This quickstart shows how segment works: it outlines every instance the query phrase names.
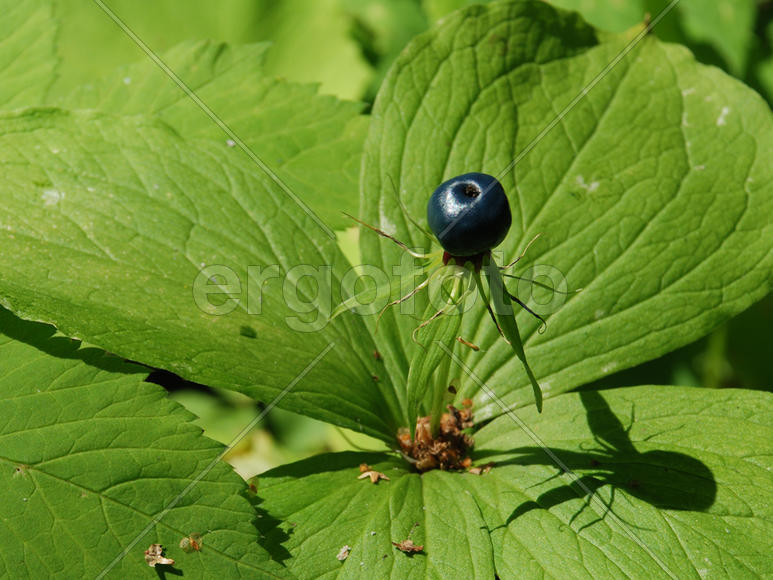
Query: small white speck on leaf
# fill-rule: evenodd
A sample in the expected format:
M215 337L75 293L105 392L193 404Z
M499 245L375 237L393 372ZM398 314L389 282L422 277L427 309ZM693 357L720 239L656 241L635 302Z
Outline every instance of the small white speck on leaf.
M597 321L598 320L604 317L606 313L605 311L601 309L597 309L594 313L594 317Z
M600 185L598 181L593 181L589 183L586 183L584 178L581 174L576 177L576 182L578 186L584 189L589 193L592 193L597 190Z
M131 84L132 80L131 77L126 76L128 77L124 77L123 82L126 86L127 85Z
M229 139L226 141L226 145L229 147L235 147L236 143L233 139Z
M41 198L44 202L44 206L48 207L56 205L64 198L64 192L59 191L55 189L44 189Z
M693 87L682 90L682 94L683 96L687 96L695 92L695 88Z
M726 125L726 120L728 115L731 111L732 110L728 107L722 107L722 109L718 118L717 117L716 125L718 126L722 126Z
M612 362L607 364L602 367L602 372L605 374L609 373L613 371L617 368L617 364L616 362Z
M380 216L380 229L389 235L395 235L397 231L396 225L392 222L382 213Z

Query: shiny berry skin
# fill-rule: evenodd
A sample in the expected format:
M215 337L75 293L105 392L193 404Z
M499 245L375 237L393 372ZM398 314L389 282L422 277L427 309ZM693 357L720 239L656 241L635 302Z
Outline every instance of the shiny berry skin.
M427 207L427 216L429 227L449 255L459 257L474 256L490 250L500 244L508 233L512 220L508 199L500 182L493 176L481 173L468 173L453 178L441 184L432 194Z

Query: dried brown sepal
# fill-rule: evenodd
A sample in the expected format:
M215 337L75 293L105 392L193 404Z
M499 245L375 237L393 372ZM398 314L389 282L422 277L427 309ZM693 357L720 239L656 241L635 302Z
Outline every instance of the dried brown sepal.
M408 553L421 552L425 546L419 545L414 544L412 540L407 539L400 542L392 542L392 544L404 553Z
M397 437L398 443L403 453L409 456L413 448L413 444L411 439L410 432L408 428L403 427L398 430Z
M415 436L412 440L407 429L403 428L398 431L397 440L404 455L411 459L417 471L422 472L434 469L449 470L463 470L469 468L470 462L466 456L468 451L474 444L472 438L462 431L473 426L472 413L470 407L471 403L463 409L458 409L452 405L447 406L448 412L443 414L440 419L437 436L433 437L431 431L431 416L418 417L416 425Z
M358 479L370 478L371 482L375 484L381 479L389 481L391 479L382 473L371 469L371 467L364 463L359 465L360 472L360 476L359 474Z
M479 346L476 345L471 342L466 340L462 337L458 336L456 340L462 344L470 348L474 351L476 351L476 352L480 350Z
M410 538L415 528L419 525L417 521L411 528L406 539L400 542L396 542L392 541L393 545L403 552L409 554L422 551L424 547L423 545L418 545L413 542Z
M151 567L154 567L159 564L164 565L175 565L175 560L163 556L164 549L161 544L151 544L148 549L144 551L146 564Z
M472 474L476 475L480 475L489 473L495 464L492 461L482 466L470 467L468 471Z

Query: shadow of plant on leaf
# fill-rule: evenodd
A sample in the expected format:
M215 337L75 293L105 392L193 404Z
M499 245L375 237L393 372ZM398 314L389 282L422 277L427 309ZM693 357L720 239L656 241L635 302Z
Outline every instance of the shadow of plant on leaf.
M711 507L716 498L717 484L711 471L702 461L682 453L665 450L638 451L629 437L629 432L635 421L635 407L631 407L631 419L626 429L598 391L586 391L578 393L586 412L587 422L599 447L580 451L556 448L548 448L579 478L571 484L553 488L543 493L534 501L526 501L516 508L501 527L506 527L517 518L534 509L548 509L583 496L589 500L588 491L594 494L603 487L609 485L611 489L607 509L612 511L616 489L622 489L628 494L646 502L659 509L671 510L704 511ZM500 463L495 460L497 453L476 453L475 460L493 459L498 467L509 464L554 466L560 471L553 477L558 477L564 473L543 448L535 446L514 448L506 454L517 456ZM657 433L642 439L646 441L654 437ZM570 519L570 525L580 513Z

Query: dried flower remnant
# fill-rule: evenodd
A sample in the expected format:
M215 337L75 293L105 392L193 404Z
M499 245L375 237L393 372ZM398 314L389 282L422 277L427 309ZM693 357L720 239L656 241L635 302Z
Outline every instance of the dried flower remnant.
M480 350L479 346L476 345L471 342L466 340L462 337L458 335L457 340L458 342L470 348L474 351L476 351L476 352Z
M184 552L189 553L196 551L200 551L202 544L202 538L201 534L196 533L192 533L187 537L183 538L180 542L179 546Z
M161 544L151 544L148 549L144 551L146 564L151 567L154 567L159 564L164 565L175 565L175 560L163 556L164 549Z
M340 550L336 557L339 561L345 561L348 557L352 548L348 545L344 545Z
M473 426L471 407L473 402L467 399L463 402L464 408L458 409L452 405L447 406L448 412L441 415L438 435L433 438L431 431L431 416L418 417L416 425L415 436L412 441L409 430L405 428L398 431L397 438L402 452L413 464L419 473L434 469L449 470L462 470L469 467L471 461L465 456L474 443L471 437L462 431Z
M407 554L421 552L425 546L414 544L410 537L414 530L418 525L419 525L417 521L412 527L406 539L400 542L392 542L393 545L401 551Z
M375 485L381 478L388 481L391 479L382 473L374 470L369 466L365 463L361 463L359 467L360 473L358 479L370 478L371 482Z
M482 466L470 467L468 471L472 474L477 475L481 475L489 473L495 464L492 461Z

